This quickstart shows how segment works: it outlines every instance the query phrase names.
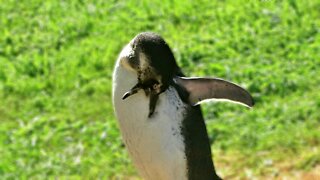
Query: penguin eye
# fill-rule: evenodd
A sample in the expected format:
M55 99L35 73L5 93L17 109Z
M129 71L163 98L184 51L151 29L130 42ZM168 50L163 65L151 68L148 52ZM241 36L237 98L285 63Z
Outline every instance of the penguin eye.
M158 84L160 83L154 79L150 79L148 80L147 80L143 82L143 86L144 88L148 88L153 89L153 87L154 87Z
M162 87L161 83L154 79L153 79L146 81L144 84L145 88L148 88L153 91L159 92L161 91L161 87Z
M153 91L154 90L160 89L160 85L157 81L157 83L154 83L152 87Z

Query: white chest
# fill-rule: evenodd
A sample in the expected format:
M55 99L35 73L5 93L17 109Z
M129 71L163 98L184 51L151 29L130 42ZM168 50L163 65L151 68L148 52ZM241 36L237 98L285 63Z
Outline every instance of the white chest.
M148 119L149 103L149 98L145 96L144 92L142 91L124 100L121 99L122 95L137 83L137 79L135 74L124 69L118 64L113 75L113 101L116 114L120 127L123 139L135 166L144 179L163 179L167 180L180 179L187 179L187 172L186 168L187 164L185 154L185 148L181 132L182 118L185 112L184 104L179 97L175 89L171 87L160 95L153 118Z

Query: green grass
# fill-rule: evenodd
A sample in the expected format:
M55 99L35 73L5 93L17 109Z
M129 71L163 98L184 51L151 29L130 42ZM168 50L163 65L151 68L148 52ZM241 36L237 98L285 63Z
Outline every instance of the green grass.
M224 175L233 174L237 172L224 172L223 169L235 169L244 177L243 168L252 168L255 175L262 175L269 172L270 166L265 160L273 160L272 169L282 162L291 162L294 171L298 170L307 171L320 164L320 93L320 1L278 1L274 0L248 1L243 0L231 1L211 1L207 0L195 1L111 1L95 1L91 2L77 1L70 3L51 0L46 1L34 0L18 2L10 0L0 2L0 177L5 178L42 178L46 177L85 178L129 177L137 175L122 144L111 101L111 82L113 66L120 50L128 41L141 31L152 31L161 34L173 49L176 59L187 75L194 76L212 76L224 78L240 84L252 93L256 101L256 107L250 110L233 104L219 103L203 105L203 107L215 160ZM242 161L226 160L221 156L229 156Z

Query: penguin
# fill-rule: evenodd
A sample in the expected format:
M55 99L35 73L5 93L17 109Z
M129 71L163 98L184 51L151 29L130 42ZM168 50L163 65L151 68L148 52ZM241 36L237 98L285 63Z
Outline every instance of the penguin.
M212 160L211 149L205 124L200 105L203 102L211 100L224 100L234 102L251 108L255 104L252 97L246 90L235 84L222 79L216 78L185 77L181 69L177 64L172 51L164 39L158 34L150 32L144 32L135 36L122 50L116 62L113 74L112 91L113 103L116 117L118 121L123 141L128 151L133 163L141 177L147 180L204 180L221 179L217 174Z

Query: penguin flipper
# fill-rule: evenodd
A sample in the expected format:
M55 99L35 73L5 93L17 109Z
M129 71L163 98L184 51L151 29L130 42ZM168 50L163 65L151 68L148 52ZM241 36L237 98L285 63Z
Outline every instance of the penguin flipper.
M186 90L189 94L188 100L191 105L197 105L207 100L222 100L229 101L243 105L248 107L252 107L254 105L254 101L250 93L241 87L231 82L222 79L216 78L204 78L194 77L190 78L182 77L174 77L175 81Z

